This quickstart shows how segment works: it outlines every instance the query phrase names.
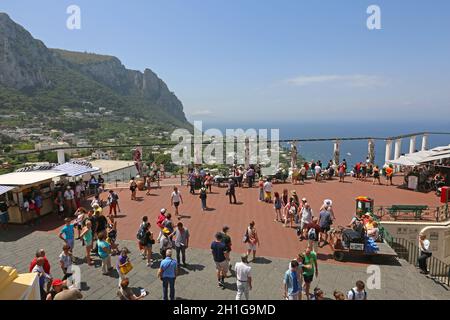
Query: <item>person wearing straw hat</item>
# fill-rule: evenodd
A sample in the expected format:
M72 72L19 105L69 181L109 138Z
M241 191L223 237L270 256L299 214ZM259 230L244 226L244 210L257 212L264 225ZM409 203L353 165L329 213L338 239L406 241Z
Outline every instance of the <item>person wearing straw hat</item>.
M169 236L171 233L169 229L167 228L163 228L162 231L162 236L160 240L160 254L164 260L165 256L166 258L166 252L168 249L172 249L174 246L173 242L169 237Z

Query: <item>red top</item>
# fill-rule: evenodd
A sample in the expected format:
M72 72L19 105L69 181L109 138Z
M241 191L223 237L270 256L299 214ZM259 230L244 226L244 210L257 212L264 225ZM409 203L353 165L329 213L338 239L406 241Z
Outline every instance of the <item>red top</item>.
M166 218L164 214L160 214L158 217L157 222L158 223L156 223L159 228L163 228L162 224Z
M46 257L44 257L44 263L43 268L45 272L45 273L50 274L50 265ZM29 272L32 272L32 269L35 267L37 260L36 256L30 263Z

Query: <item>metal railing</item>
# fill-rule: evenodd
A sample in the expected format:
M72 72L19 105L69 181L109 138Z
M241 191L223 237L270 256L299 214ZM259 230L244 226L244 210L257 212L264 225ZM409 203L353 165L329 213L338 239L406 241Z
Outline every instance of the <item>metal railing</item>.
M448 205L444 205L435 207L429 207L428 209L424 210L422 216L430 218L433 217L436 222L442 222L450 220L450 215ZM388 209L392 206L374 206L374 213L377 217L381 219L385 216L392 216ZM411 214L406 213L403 215L396 217L395 221L407 221L411 220L418 221L430 221L430 219L421 219L423 218L417 219L413 212L409 213Z
M420 251L418 246L412 242L406 239L400 238L392 238L391 241L388 241L389 245L395 250L399 257L405 260L409 263L417 267L418 265L418 259L420 255ZM450 287L450 265L445 263L437 258L433 256L428 258L427 263L429 272L428 276L435 281L448 287Z

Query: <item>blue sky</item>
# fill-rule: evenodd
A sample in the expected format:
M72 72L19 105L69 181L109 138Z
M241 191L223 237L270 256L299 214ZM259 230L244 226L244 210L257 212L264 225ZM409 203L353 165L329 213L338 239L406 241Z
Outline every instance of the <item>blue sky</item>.
M347 1L253 0L137 0L131 1L43 0L37 1L1 0L0 9L50 47L107 54L117 56L127 68L142 70L148 67L156 72L183 102L188 119L213 122L236 121L319 121L323 119L360 120L362 116L375 120L400 117L406 121L440 119L450 109L450 1L444 0ZM381 8L382 29L370 31L366 28L367 6L375 4ZM66 8L74 3L81 8L81 30L67 30L66 25Z

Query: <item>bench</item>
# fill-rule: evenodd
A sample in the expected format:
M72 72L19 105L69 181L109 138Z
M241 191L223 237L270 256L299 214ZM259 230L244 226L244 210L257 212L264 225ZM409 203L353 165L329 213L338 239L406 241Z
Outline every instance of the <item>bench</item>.
M401 213L413 213L416 220L420 220L422 217L423 211L428 210L428 206L424 205L393 205L389 208L387 208L389 214L395 221L400 214Z

